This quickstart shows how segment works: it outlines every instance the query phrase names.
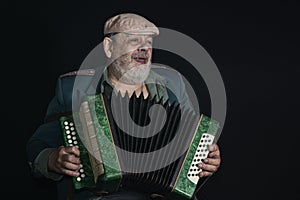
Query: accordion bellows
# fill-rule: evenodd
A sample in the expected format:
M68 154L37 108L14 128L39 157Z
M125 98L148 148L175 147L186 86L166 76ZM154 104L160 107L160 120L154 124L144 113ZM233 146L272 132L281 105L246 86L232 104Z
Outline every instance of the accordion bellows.
M128 188L175 199L191 199L196 189L199 179L198 175L201 170L197 166L208 154L207 146L215 142L219 127L219 123L205 115L196 113L190 108L186 108L174 103L153 97L144 98L142 93L138 98L134 93L131 97L113 93L109 98L103 94L88 96L82 103L79 111L67 116L62 116L60 120L65 146L77 146L80 151L81 166L79 177L73 177L73 184L76 189L87 188L93 188L100 193L108 193L116 191L121 187Z

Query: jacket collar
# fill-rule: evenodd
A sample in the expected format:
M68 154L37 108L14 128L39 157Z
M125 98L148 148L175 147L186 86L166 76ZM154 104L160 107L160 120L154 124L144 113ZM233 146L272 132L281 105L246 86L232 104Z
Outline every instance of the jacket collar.
M167 90L165 84L166 84L166 80L161 76L152 70L151 69L149 75L147 78L145 82L145 84L149 93L150 97L151 98L156 97L157 101L158 100L162 99L164 103L168 98L168 95ZM106 68L101 76L101 77L97 86L97 93L102 93L111 94L111 93L113 90L113 86L111 82L108 77L108 72L107 68Z

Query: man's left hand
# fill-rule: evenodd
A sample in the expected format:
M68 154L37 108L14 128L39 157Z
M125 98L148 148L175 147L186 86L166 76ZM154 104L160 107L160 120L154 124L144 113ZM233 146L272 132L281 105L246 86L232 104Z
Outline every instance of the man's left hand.
M215 172L217 171L220 165L221 161L220 153L219 148L217 144L213 144L208 147L209 149L209 153L207 158L203 160L203 162L198 164L198 167L202 169L202 170L199 174L200 179L202 177L210 176Z

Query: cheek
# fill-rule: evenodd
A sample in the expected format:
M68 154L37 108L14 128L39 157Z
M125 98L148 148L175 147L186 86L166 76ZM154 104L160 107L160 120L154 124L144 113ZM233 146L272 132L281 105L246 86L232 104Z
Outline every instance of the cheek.
M115 51L113 55L114 55L114 59L121 60L123 62L130 61L131 55L131 53L127 53L124 51L117 50L119 51Z
M128 53L129 49L128 51L128 48L125 47L125 45L119 45L115 47L113 53L116 59L117 58L121 57Z
M136 52L132 51L129 51L128 48L125 52L124 50L122 55L119 56L125 61L130 62L132 61L132 55Z
M137 48L129 45L123 45L120 49L120 53L124 54L122 55L128 54L132 54L135 50L136 52Z
M127 66L131 61L131 55L132 54L128 53L124 55L123 54L120 58L119 56L119 59L123 65L123 66Z
M151 59L152 57L152 48L148 49L148 52L147 53L149 58Z
M129 53L124 56L126 58L124 58L128 64L129 63L132 62L132 55L133 54Z

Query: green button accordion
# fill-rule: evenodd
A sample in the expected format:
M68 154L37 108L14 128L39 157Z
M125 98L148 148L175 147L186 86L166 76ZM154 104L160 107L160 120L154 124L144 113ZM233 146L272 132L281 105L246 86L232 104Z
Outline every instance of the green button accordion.
M102 94L87 96L82 103L79 110L71 115L61 117L60 122L65 146L76 146L80 151L81 166L78 177L73 177L73 184L75 189L92 188L104 193L112 193L121 187L128 188L173 199L191 199L195 192L200 179L198 175L201 171L197 165L207 157L209 152L207 146L215 142L218 137L219 123L206 115L198 114L191 109L183 107L178 104L160 99L134 95L130 97L127 95L113 94L109 97Z

